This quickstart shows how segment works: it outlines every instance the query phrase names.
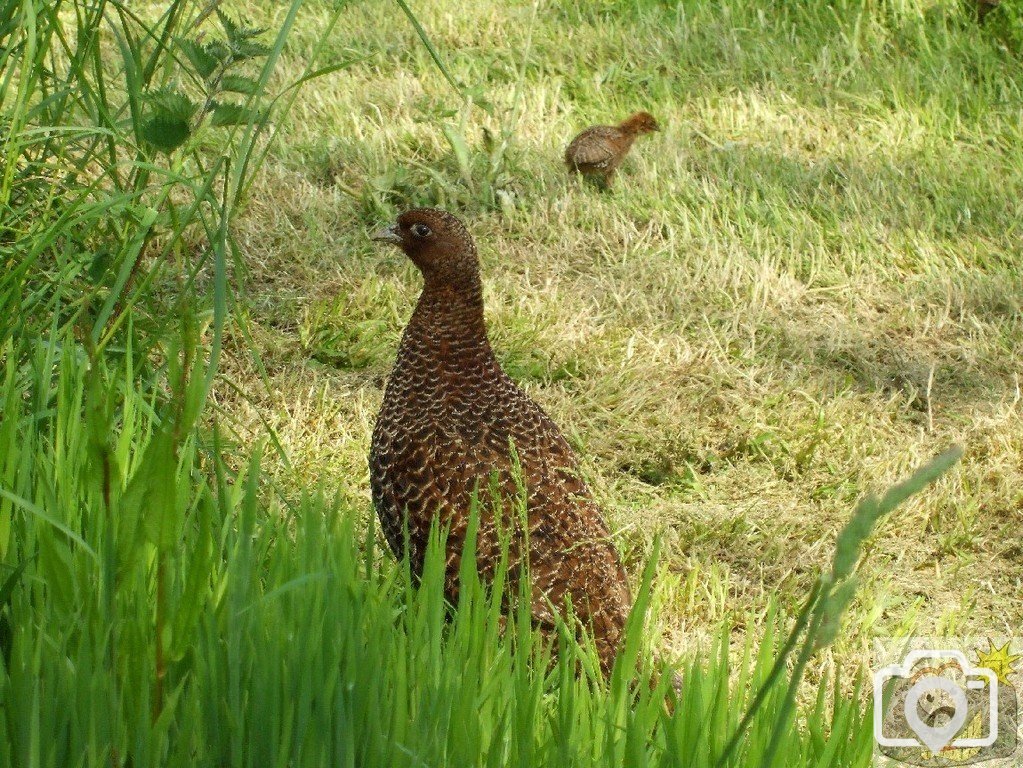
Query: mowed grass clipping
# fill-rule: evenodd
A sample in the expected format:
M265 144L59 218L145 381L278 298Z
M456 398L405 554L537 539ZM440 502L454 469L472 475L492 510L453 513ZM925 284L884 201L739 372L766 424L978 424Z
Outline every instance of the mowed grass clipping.
M243 438L270 423L291 459L292 469L267 467L291 489L318 481L370 515L365 458L372 424L399 337L419 290L419 277L399 253L371 245L365 233L412 205L437 205L459 212L480 245L492 339L504 366L570 435L634 575L657 534L665 536L658 587L666 647L683 654L725 616L738 621L775 593L789 609L799 602L853 501L954 442L966 449L961 469L888 522L874 543L844 645L863 650L870 633L1005 631L1019 624L1021 484L1019 361L1023 346L1019 236L1023 178L1018 20L1007 3L980 29L956 2L731 3L709 2L435 2L413 7L455 81L485 105L467 106L439 71L397 5L355 2L343 10L328 56L366 60L305 89L238 226L246 267L247 315L267 378L242 348L233 350L226 374L250 395L219 394ZM608 196L566 179L560 159L565 143L586 124L616 121L638 108L651 110L666 129L637 143ZM316 27L313 16L296 29L280 66L298 67Z

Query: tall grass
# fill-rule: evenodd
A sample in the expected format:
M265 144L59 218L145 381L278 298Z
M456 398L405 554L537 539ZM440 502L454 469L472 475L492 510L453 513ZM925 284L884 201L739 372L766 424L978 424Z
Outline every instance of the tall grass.
M185 428L181 418L201 391L186 384L175 398L146 398L134 385L135 355L89 361L73 338L61 337L20 357L8 341L4 374L3 498L12 533L1 590L0 753L4 764L23 766L119 765L216 766L426 765L561 766L866 765L872 744L859 692L839 696L839 680L827 680L813 706L796 715L793 691L800 677L784 670L801 626L811 626L801 651L808 654L829 638L811 629L835 613L818 610L829 589L818 591L788 642L779 639L777 620L758 649L746 642L740 661L730 658L727 626L713 650L685 667L681 698L670 715L664 704L668 675L651 687L649 653L642 640L649 568L622 658L608 685L577 671L586 657L565 632L555 666L528 630L528 616L516 615L502 632L500 589L489 592L477 580L468 553L459 606L449 613L443 597L443 552L435 541L418 588L403 567L376 555L374 530L359 531L357 510L339 508L313 491L291 506L262 491L258 448L237 472L225 465L215 429ZM848 575L864 532L862 515L840 548L834 576Z

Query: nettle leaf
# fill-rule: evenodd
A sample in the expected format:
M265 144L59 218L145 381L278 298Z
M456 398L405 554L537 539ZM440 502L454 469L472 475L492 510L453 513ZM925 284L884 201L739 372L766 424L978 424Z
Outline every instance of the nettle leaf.
M177 91L165 89L147 93L146 100L149 105L149 116L144 122L141 129L142 139L159 150L169 152L182 145L191 135L191 120L198 108L188 97Z
M242 26L218 9L217 14L235 59L239 60L269 55L271 48L256 42L254 38L258 37L266 32L266 28L254 28Z
M271 51L270 47L249 39L241 39L233 42L232 47L235 59L242 60L259 57L264 57L269 55Z
M178 39L178 45L198 73L202 78L208 80L225 59L228 52L223 46L217 47L185 39Z
M182 145L189 137L191 133L191 127L187 121L168 116L162 113L158 113L144 122L141 129L141 133L143 140L157 149L166 152L170 152Z
M230 47L222 41L216 40L212 40L204 45L205 50L217 59L220 63L228 63L232 58L232 52Z
M186 96L178 91L167 89L162 89L148 93L145 98L150 106L152 116L161 116L166 119L174 119L188 122L198 109L198 105L194 103Z
M231 103L217 103L212 110L211 125L216 126L224 126L255 123L261 121L265 116L262 111Z
M248 95L256 93L259 88L258 82L248 77L237 75L225 75L220 82L220 88L225 91L240 93Z
M221 24L229 41L237 37L241 29L237 23L235 22L221 10L217 7L216 14Z

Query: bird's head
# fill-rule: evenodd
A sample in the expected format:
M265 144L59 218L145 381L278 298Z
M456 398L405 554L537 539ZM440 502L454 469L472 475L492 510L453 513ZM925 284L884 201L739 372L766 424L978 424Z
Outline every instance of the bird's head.
M642 111L636 113L624 121L620 126L624 130L630 133L638 135L662 130L661 129L656 119L648 112Z
M427 281L457 284L467 278L471 278L478 274L478 259L476 249L468 230L454 215L438 209L420 208L402 213L393 224L376 232L371 236L373 240L390 243L401 248L419 269Z

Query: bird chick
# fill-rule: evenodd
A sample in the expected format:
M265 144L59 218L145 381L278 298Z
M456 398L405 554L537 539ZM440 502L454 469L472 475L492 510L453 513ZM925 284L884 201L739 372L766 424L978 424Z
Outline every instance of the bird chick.
M509 543L509 594L517 594L516 575L528 556L533 621L541 631L554 636L557 614L564 616L568 599L579 623L592 633L604 673L611 670L631 604L626 575L600 510L580 475L576 457L556 424L504 373L491 348L484 319L483 292L477 251L468 230L453 215L437 209L415 209L402 214L393 225L373 235L373 239L397 245L420 270L425 284L401 340L372 436L369 459L372 496L388 545L399 559L407 552L413 573L421 575L431 524L448 527L445 586L449 600L457 601L459 567L475 492L480 498L476 553L478 571L487 583L502 557L499 530L507 531L523 519L510 502L525 495L526 512L518 533ZM486 504L488 488L496 488L505 505Z
M653 116L646 112L638 112L616 126L600 125L589 127L577 135L568 146L565 153L565 162L570 172L580 173L585 178L591 179L605 189L609 188L614 172L624 159L639 135L661 130Z

